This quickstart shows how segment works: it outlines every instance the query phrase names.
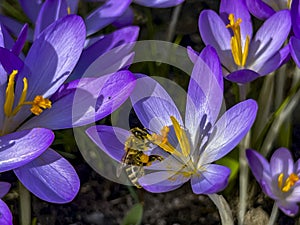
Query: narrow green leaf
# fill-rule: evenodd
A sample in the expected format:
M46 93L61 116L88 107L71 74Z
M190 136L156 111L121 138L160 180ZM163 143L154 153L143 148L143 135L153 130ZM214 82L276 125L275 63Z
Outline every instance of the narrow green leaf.
M137 203L132 207L124 218L121 224L122 225L140 225L142 221L143 211L143 205L141 203Z

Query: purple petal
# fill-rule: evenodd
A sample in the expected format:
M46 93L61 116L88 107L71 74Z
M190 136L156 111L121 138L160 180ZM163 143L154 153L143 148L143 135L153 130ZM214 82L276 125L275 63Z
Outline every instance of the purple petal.
M221 62L228 70L232 71L236 69L236 68L231 52L231 48L230 44L231 36L230 32L226 25L218 15L214 11L210 10L203 10L200 15L198 24L201 36L203 41L206 45L210 45L214 47L217 52Z
M243 69L241 70L237 70L229 74L225 77L226 79L231 81L234 82L244 84L252 81L258 78L260 75L256 72L252 70L247 69Z
M209 164L211 165L205 166L205 171L198 173L200 174L194 174L191 179L191 183L193 192L196 194L212 194L221 191L227 186L230 173L230 169L224 166L213 164Z
M272 177L276 177L277 178L280 173L282 173L288 176L289 175L294 172L294 162L291 154L289 150L285 148L278 148L273 154L270 161L270 168L272 175Z
M11 186L11 184L6 182L0 182L0 198L1 198L8 193L9 190Z
M63 129L85 125L99 120L110 114L118 108L125 102L134 88L135 84L135 78L131 72L127 71L120 71L115 74L103 76L98 78L84 78L79 81L74 81L64 86L67 87L60 90L60 98L53 102L51 109L45 110L41 115L33 117L22 126L22 129L39 126L55 130L58 129ZM76 85L76 88L71 88Z
M261 0L246 0L246 4L251 14L252 14L259 19L264 20L268 18L274 14L275 12L275 10L273 9L268 5Z
M163 126L168 126L172 124L171 121L170 116L174 116L178 120L179 124L183 124L180 114L175 104L172 99L165 90L158 82L151 78L146 76L141 76L137 81L136 86L130 97L134 109L139 119L143 125L145 127L156 133L160 133Z
M53 150L49 148L48 150L44 152L41 156L29 163L24 166L18 168L14 170L15 173L18 178L26 188L38 197L46 201L54 203L66 203L72 201L78 192L79 191L80 183L79 178L76 172L70 163Z
M5 135L1 137L0 156L0 172L2 172L17 168L31 161L40 155L51 145L54 138L54 135L52 131L42 128L35 128L31 130L25 130Z
M300 187L299 182L296 182L295 187L294 185L290 194L289 192L289 194L286 198L285 200L289 202L299 202L300 200ZM295 170L294 172L296 172L298 174Z
M233 14L235 18L235 19L240 18L242 21L240 25L242 44L242 46L244 46L246 39L247 34L250 38L251 41L252 35L252 26L251 17L244 0L235 1L229 0L222 0L220 6L220 16L223 20L225 24L229 24L229 22L228 18L229 14Z
M93 126L87 129L86 132L87 134L99 148L107 154L112 158L119 162L121 162L123 156L125 152L124 148L125 146L124 144L131 133L128 131L121 128L109 126L99 125L97 126Z
M262 76L266 75L274 71L287 62L290 58L291 57L290 52L290 46L288 45L286 45L278 51L268 60L264 63L263 67L260 68L257 72Z
M40 9L42 6L43 1L37 0L19 0L19 2L23 10L30 20L31 20L34 24L38 16Z
M6 27L2 24L0 24L1 31L2 35L2 38L1 47L4 47L8 49L12 49L15 43L15 40L14 39L10 34Z
M142 5L147 7L162 8L172 7L180 4L185 0L134 0L134 3Z
M15 70L21 71L23 69L24 65L23 61L20 58L10 51L8 49L0 47L0 62L2 66L5 70L7 74L11 74L12 71Z
M226 155L229 152L237 145L250 129L255 119L257 111L257 103L253 100L249 99L238 104L227 110L217 122L213 128L212 136L202 156L200 156L200 160L199 165L207 164L215 161Z
M25 24L20 32L20 33L12 49L11 48L12 53L16 54L14 55L19 55L21 53L27 39L28 29L28 24Z
M297 38L300 38L300 22L299 24L300 18L300 7L299 0L293 0L291 6L291 14L292 26L294 34Z
M139 32L139 28L135 26L131 26L129 27L125 27L105 36L96 42L91 45L83 51L79 60L72 74L73 79L80 78L91 64L105 53L110 51L114 52L114 49L119 46L131 43L137 40ZM110 64L113 64L114 60L116 63L119 58L117 57L121 54L118 49L113 56L109 61ZM108 65L103 64L103 71ZM121 49L122 53L125 49ZM101 60L104 61L103 57Z
M156 172L148 174L142 177L138 180L139 184L146 190L153 193L162 193L174 190L180 187L181 186L190 179L190 178L179 173L168 171L159 171L161 172Z
M273 192L271 172L270 170L270 166L267 160L260 154L254 150L248 149L246 151L246 155L249 166L255 178L260 185L264 192L266 194L272 198L275 199L277 198L274 194ZM276 185L276 189L277 191L277 187Z
M223 79L221 69L218 58L216 53L212 47L206 47L200 55L193 69L189 84L188 91L187 101L186 106L186 111L185 126L189 128L191 134L196 134L197 130L199 129L199 125L205 115L207 122L214 124L216 119L218 115L222 104L223 96ZM201 60L205 58L205 61ZM207 66L206 62L209 63Z
M0 199L0 224L3 225L11 225L13 224L13 220L11 212L8 206Z
M15 36L17 37L22 29L24 25L25 24L22 24L18 21L2 15L0 15L0 21L8 30L11 33ZM33 31L34 30L30 29L28 31L28 41L31 41L32 43L33 37Z
M289 216L293 216L298 213L299 207L296 202L281 202L277 201L276 203L277 205L280 209L281 210L287 215Z
M85 22L87 29L87 35L90 35L98 31L111 23L124 13L126 9L127 9L131 2L131 0L107 0L102 6L97 9L86 18Z
M290 52L293 59L298 67L300 68L300 39L294 38L296 37L291 37L290 40L289 44L290 48Z
M254 38L251 42L249 48L249 53L247 61L247 68L255 71L259 71L265 64L267 60L268 60L278 51L285 41L290 31L291 25L291 21L290 14L289 10L283 10L276 13L267 20L264 23L257 32Z
M128 7L125 12L124 12L122 16L121 16L112 23L112 25L118 28L122 28L123 27L132 25L134 21L134 12L132 8L130 7Z
M67 15L67 4L65 0L46 0L42 6L39 12L35 25L34 36L35 38L47 27L52 23L61 18Z
M248 162L250 168L254 176L259 183L260 183L264 176L263 174L266 173L270 174L270 166L267 160L260 154L254 150L250 149L247 149L246 151L246 155Z
M54 93L66 79L73 69L77 62L82 51L85 38L85 30L83 20L78 16L74 15L70 15L59 20L52 24L44 30L34 42L27 55L25 62L26 66L30 69L31 74L26 74L22 73L23 76L27 77L29 86L27 95L28 99L34 99L35 95L41 95L47 97Z

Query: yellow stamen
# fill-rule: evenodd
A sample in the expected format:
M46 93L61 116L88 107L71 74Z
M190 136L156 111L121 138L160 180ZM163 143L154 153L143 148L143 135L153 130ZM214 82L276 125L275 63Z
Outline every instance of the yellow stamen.
M7 117L11 116L12 112L12 109L14 101L15 95L14 96L15 90L14 91L15 83L15 77L18 72L18 70L13 70L9 77L8 86L7 84L6 93L6 97L4 105L4 112Z
M291 173L289 176L286 180L283 186L283 178L284 174L282 172L278 177L278 187L282 190L280 191L287 192L295 185L295 184L299 179L298 175L294 173Z
M70 15L71 14L71 10L69 6L67 8L67 14Z
M248 34L246 37L246 40L244 46L244 52L242 49L242 43L240 27L242 21L239 17L235 22L235 18L233 14L229 14L229 16L228 18L230 22L229 23L226 27L227 28L231 28L233 32L233 35L231 39L231 47L232 55L237 66L244 67L246 63L247 58L249 49L250 38Z
M177 138L183 154L186 158L190 153L190 145L188 140L187 135L185 131L180 125L178 121L177 121L175 117L172 116L170 117L174 128L175 132Z
M288 0L287 3L287 8L290 9L291 8L291 4L292 0Z
M44 110L42 109L51 108L51 101L48 99L46 99L41 96L36 96L32 102L25 102L27 94L28 86L28 82L26 78L23 78L23 88L18 104L13 110L13 106L15 98L15 77L18 72L17 70L12 70L14 71L10 74L8 83L6 91L6 97L4 105L4 112L7 118L8 117L15 116L20 110L23 105L32 105L31 112L36 115L40 115L40 113Z

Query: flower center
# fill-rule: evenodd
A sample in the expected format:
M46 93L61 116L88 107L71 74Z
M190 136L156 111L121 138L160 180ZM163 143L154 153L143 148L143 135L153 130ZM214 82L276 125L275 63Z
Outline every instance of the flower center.
M10 74L8 84L6 90L6 96L4 106L4 112L6 117L12 117L16 115L20 110L22 106L27 105L31 105L31 112L36 115L40 115L42 113L43 109L50 108L51 108L51 101L48 99L44 98L41 96L36 96L33 101L26 101L27 90L28 88L28 83L26 78L23 78L23 88L19 101L14 109L13 107L15 100L15 76L16 76L18 72L17 70L12 70L14 71Z
M299 179L298 175L294 173L291 173L287 179L286 179L284 183L283 184L283 179L284 175L282 172L280 175L279 173L278 180L278 185L279 189L283 192L288 192L295 184Z
M245 66L248 54L250 38L248 34L246 37L246 40L244 46L244 50L242 47L242 43L240 27L242 21L239 17L235 22L235 18L233 14L229 14L228 18L230 22L229 23L226 27L232 29L233 33L233 35L231 39L231 50L233 58L237 66L238 65L240 67L244 67Z

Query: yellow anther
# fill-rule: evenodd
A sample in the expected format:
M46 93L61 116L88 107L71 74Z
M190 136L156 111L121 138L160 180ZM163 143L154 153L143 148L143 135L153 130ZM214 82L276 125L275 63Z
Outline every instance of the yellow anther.
M187 135L185 131L180 125L178 121L177 121L175 117L172 116L170 117L174 128L175 132L177 138L183 154L186 158L190 153L190 146L189 141Z
M287 0L287 8L290 9L291 8L291 4L292 0Z
M28 104L28 103L32 105L31 112L36 115L40 115L42 113L43 109L51 108L52 104L51 106L51 101L48 99L42 98L44 97L39 95L34 98L33 102L27 102L23 104Z
M235 61L236 65L243 67L245 66L248 54L249 48L250 38L248 34L246 37L246 38L244 46L244 50L243 51L242 44L241 33L240 29L240 25L242 22L242 21L239 17L235 22L235 18L233 14L229 14L228 18L229 20L229 24L225 27L232 29L233 33L233 35L231 39L231 49L234 61Z
M18 103L14 109L13 108L14 103L15 99L15 78L18 72L17 70L12 70L14 71L10 74L6 90L6 97L4 105L4 112L7 118L8 117L15 116L20 110L23 105L32 105L31 112L36 115L40 115L40 113L44 110L42 109L51 108L51 101L48 99L46 99L41 96L36 96L32 102L26 102L26 99L28 87L28 82L26 78L24 76L23 81L23 89Z
M278 187L282 190L280 191L287 192L295 185L295 184L299 179L298 175L294 173L291 173L287 179L286 180L284 184L283 183L283 179L284 175L282 172L278 177Z
M19 70L13 70L11 74L10 73L9 78L6 90L6 96L4 106L4 112L7 117L11 116L12 114L12 109L14 102L15 94L14 86L15 88L15 76L17 75L18 71Z
M70 15L71 13L71 9L68 5L67 10L67 14Z

